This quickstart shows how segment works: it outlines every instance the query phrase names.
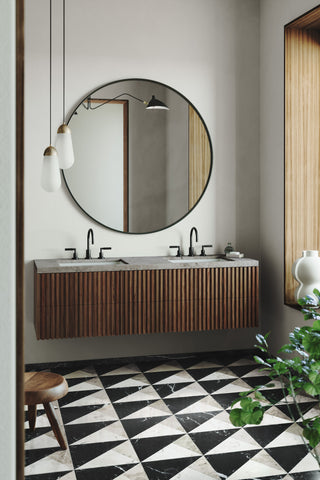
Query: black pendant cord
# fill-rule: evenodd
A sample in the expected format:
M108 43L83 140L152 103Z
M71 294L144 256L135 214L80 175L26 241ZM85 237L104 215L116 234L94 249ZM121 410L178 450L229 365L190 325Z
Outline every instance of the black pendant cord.
M63 122L65 125L65 0L63 0Z
M50 0L50 110L49 108L50 114L50 147L52 138L51 134L52 126L52 79L52 0Z

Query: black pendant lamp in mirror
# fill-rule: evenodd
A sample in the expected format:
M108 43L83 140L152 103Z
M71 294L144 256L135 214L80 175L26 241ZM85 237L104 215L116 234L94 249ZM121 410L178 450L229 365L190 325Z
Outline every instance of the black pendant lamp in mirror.
M160 110L161 109L165 110L169 110L169 109L166 104L159 100L153 95L146 107L147 110L154 109Z
M52 116L52 0L50 0L50 89L50 146L45 149L43 157L42 171L41 180L41 184L44 189L48 192L53 192L59 189L61 184L61 180L57 150L51 145Z
M74 153L72 140L71 131L65 120L65 90L66 92L65 83L65 0L63 0L63 123L59 127L57 131L56 143L56 147L58 152L59 160L59 165L61 169L68 169L73 165L74 161Z

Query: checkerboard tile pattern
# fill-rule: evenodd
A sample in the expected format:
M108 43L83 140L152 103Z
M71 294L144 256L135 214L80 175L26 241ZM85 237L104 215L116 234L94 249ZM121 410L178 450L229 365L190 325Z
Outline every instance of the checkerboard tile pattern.
M301 425L293 422L289 416L280 386L276 384L264 394L275 401L275 405L267 410L263 422L258 426L236 428L230 423L228 415L230 405L240 392L259 384L265 384L268 380L249 356L239 353L224 352L220 354L190 355L182 358L156 357L116 364L105 361L84 363L77 367L67 364L27 366L28 370L50 370L64 375L69 385L69 393L55 404L57 415L63 425L69 448L63 452L59 447L43 410L39 408L35 433L30 431L26 420L25 460L25 480L197 480L251 480L320 480L319 468L312 456L308 454L301 438ZM300 397L301 405L307 415L320 414L318 404L306 397Z

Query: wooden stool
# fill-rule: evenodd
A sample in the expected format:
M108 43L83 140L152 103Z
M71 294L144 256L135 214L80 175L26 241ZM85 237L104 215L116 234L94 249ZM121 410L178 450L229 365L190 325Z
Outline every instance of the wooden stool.
M25 375L24 387L25 391L25 405L28 405L28 419L30 428L32 431L35 429L37 404L42 403L52 428L61 448L65 450L67 447L58 423L53 407L50 402L54 401L61 398L67 394L68 390L68 385L64 377L58 374L47 372L26 372Z

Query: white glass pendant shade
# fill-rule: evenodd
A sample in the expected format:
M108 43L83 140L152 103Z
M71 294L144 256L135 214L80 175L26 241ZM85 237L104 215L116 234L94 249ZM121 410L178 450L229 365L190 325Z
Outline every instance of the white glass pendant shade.
M55 148L49 145L44 152L42 169L41 184L44 189L48 192L52 192L56 191L60 188L61 184L61 178L60 173L58 156L57 152Z
M56 148L58 153L59 163L60 169L68 169L73 165L74 161L74 155L72 139L70 127L64 123L57 129Z

